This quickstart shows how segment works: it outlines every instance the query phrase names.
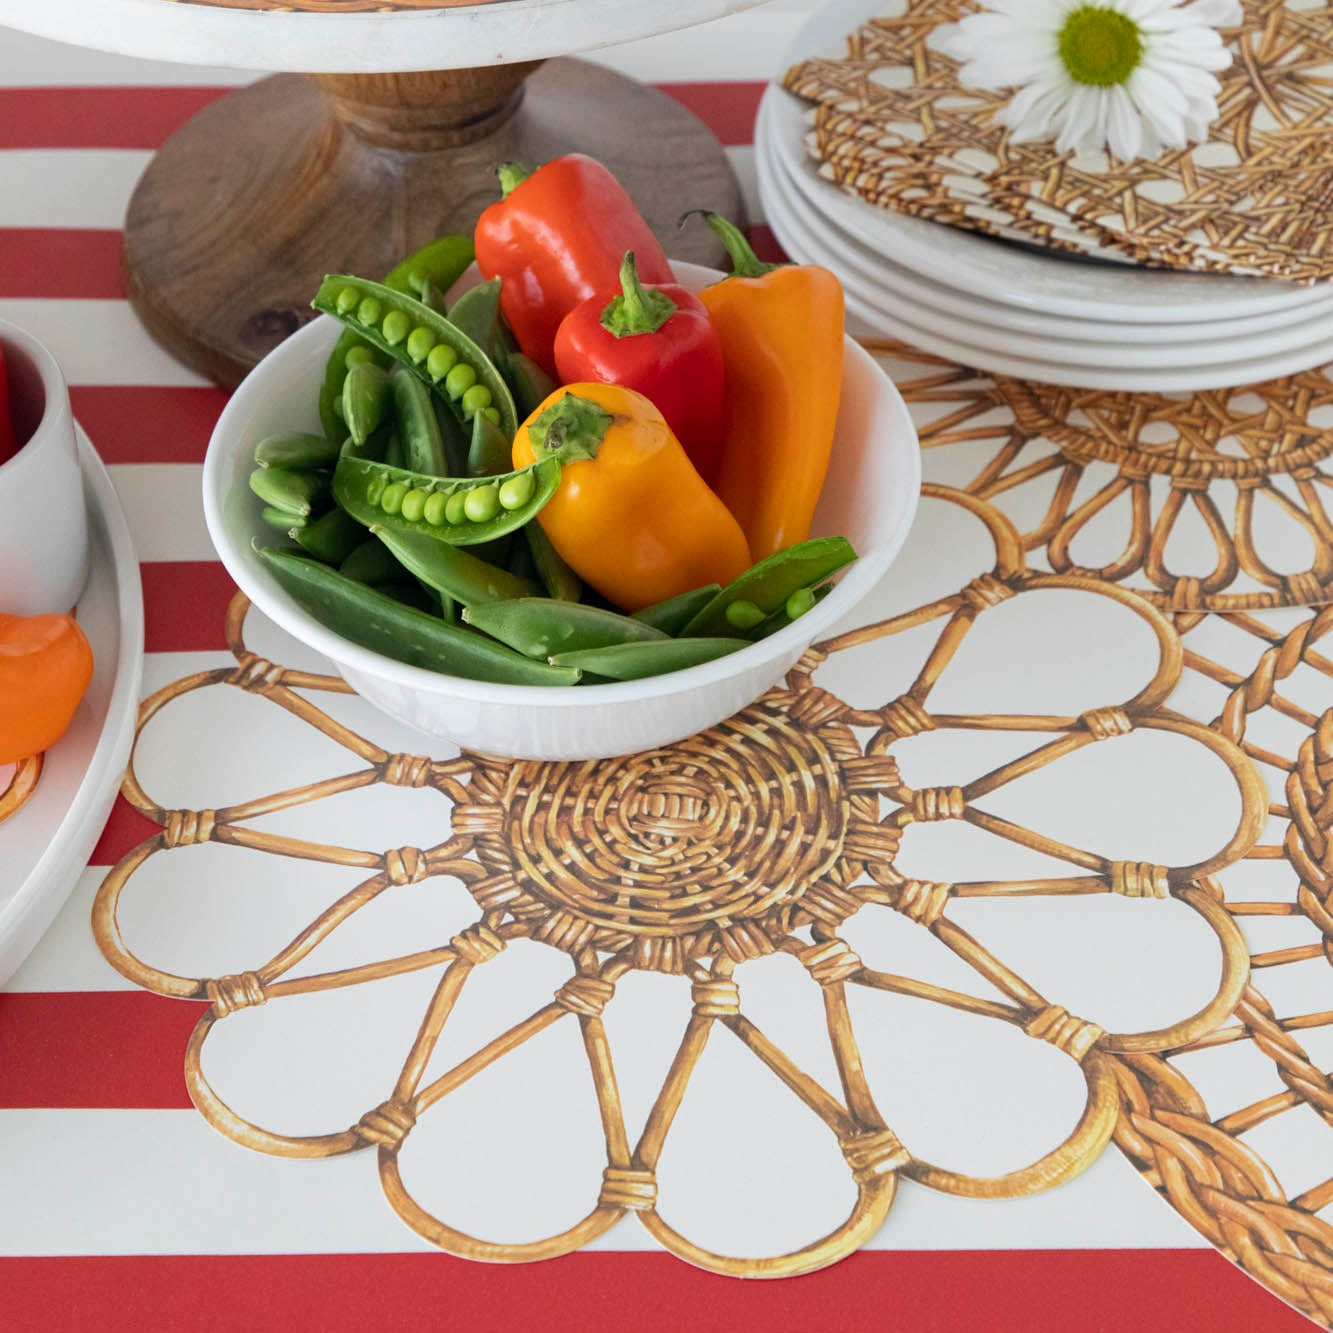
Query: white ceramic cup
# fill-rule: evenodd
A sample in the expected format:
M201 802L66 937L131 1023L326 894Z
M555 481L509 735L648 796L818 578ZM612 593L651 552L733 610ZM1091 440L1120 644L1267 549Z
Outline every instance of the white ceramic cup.
M15 456L0 465L0 612L25 616L73 610L82 591L88 571L88 523L72 413L66 383L56 360L44 346L13 324L0 320L0 342L8 371L10 408L19 448Z

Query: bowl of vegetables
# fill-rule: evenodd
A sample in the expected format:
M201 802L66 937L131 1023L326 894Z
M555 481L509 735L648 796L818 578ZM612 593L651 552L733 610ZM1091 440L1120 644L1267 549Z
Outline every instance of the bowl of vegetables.
M588 760L655 748L703 730L752 703L877 585L902 545L916 508L921 480L916 432L899 394L874 360L842 332L841 290L825 270L759 264L731 224L709 217L737 261L735 275L669 262L608 172L573 154L506 182L506 198L484 214L472 239L446 237L410 257L381 283L345 274L327 277L312 302L322 315L279 346L244 380L218 421L204 466L204 506L211 537L229 574L265 615L328 657L354 690L390 716L471 751L521 759ZM561 172L574 176L588 205L577 218L542 218L542 193Z

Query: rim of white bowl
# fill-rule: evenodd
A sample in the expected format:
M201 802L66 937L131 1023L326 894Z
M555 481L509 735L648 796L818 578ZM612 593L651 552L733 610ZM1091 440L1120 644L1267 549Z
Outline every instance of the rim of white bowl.
M909 475L902 479L909 498L901 523L882 542L859 554L824 600L788 627L741 650L691 668L634 681L564 687L503 684L473 680L399 662L342 637L304 610L262 567L253 566L227 533L222 513L224 473L245 440L241 431L228 443L234 420L247 410L244 381L218 417L203 465L203 503L207 528L221 562L242 592L275 624L337 663L407 688L489 704L538 705L564 708L659 698L719 683L762 661L803 650L876 587L903 546L920 503L921 465L916 428L896 385L868 353L849 336L844 339L845 354L864 363L882 381L895 419L890 428L910 438ZM306 342L328 337L331 316L321 316L291 336L265 358L299 353ZM676 263L678 276L712 274L706 267Z

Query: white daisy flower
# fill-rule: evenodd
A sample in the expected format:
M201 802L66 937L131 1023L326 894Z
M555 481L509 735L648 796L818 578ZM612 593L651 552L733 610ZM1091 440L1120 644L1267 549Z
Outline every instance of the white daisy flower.
M1217 30L1242 22L1241 0L1069 0L979 0L986 8L938 31L932 45L962 64L960 79L965 86L995 91L1016 87L1014 97L998 115L1016 143L1055 138L1057 153L1107 148L1122 160L1157 157L1163 150L1202 141L1218 113L1219 72L1233 59Z

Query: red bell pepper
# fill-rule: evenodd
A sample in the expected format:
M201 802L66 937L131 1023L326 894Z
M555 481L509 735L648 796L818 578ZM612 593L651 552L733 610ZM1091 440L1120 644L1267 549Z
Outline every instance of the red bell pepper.
M635 253L629 252L621 262L619 286L581 301L561 322L555 341L555 361L562 383L595 382L615 384L642 394L657 407L705 481L712 483L719 467L721 445L726 429L725 369L722 345L702 302L685 288L671 283L646 288L638 277Z
M567 154L552 160L530 174L518 164L507 164L498 170L504 197L483 212L475 230L476 261L484 278L501 277L501 309L522 351L550 374L555 374L554 340L561 321L581 300L615 287L622 256L631 249L637 254L641 275L646 282L671 282L673 276L665 253L625 190L602 164L584 154Z
M17 446L12 422L8 388L8 379L3 347L0 345L0 465L17 453Z

